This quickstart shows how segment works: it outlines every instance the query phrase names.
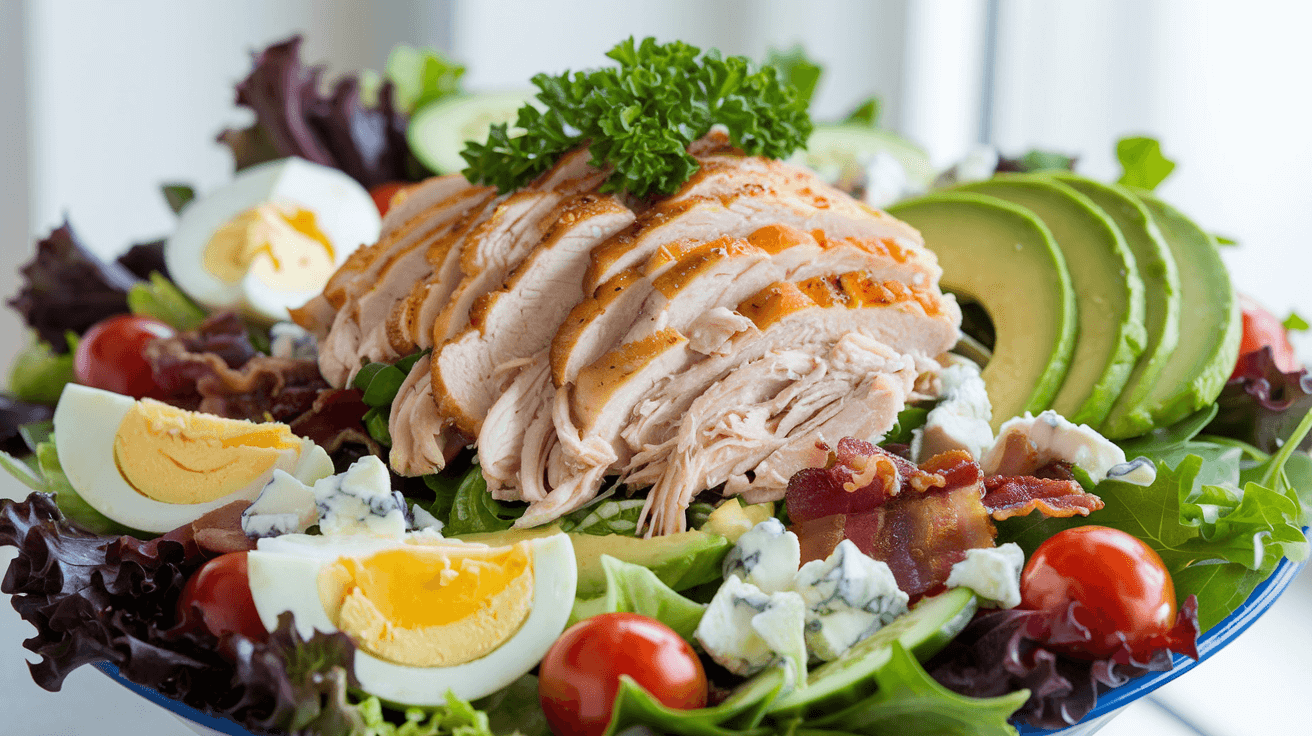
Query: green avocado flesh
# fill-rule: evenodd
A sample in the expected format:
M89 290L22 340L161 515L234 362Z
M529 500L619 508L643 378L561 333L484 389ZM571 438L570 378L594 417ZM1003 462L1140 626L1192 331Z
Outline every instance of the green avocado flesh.
M944 289L980 303L992 318L997 335L992 357L982 372L992 407L992 423L995 431L1002 422L1028 411L1036 413L1048 407L1063 382L1074 350L1076 331L1076 296L1063 256L1047 228L1025 209L992 197L958 192L933 194L899 203L889 208L890 213L919 229L944 270L940 283Z
M604 553L622 561L641 565L649 569L665 584L677 591L720 579L722 560L732 545L725 537L695 530L648 539L617 534L599 535L569 533L574 550L578 572L576 597L585 599L602 595L606 589L606 578L600 559ZM458 535L462 541L483 543L492 546L503 546L560 532L559 528L553 525L528 529L510 529L506 531Z
M1150 406L1144 400L1177 347L1179 337L1181 294L1180 277L1175 260L1162 234L1141 201L1121 186L1104 184L1075 174L1060 173L1053 176L1088 197L1114 221L1134 254L1139 274L1145 284L1145 325L1147 329L1147 341L1125 387L1099 431L1105 436L1116 439L1138 436L1154 428Z
M766 711L772 715L796 715L808 719L859 701L874 692L873 674L886 664L892 655L892 643L897 642L922 662L936 654L969 623L977 608L976 596L968 588L954 588L940 595L923 600L910 611L854 646L837 659L810 670L805 688L794 690L771 703Z
M462 95L444 98L421 108L412 116L407 131L409 147L419 161L432 171L442 174L459 172L468 165L460 154L468 140L486 141L490 125L502 123L515 123L519 109L532 98L528 93L511 92Z
M1141 401L1150 411L1154 427L1169 425L1212 403L1223 388L1237 360L1242 328L1240 312L1225 266L1211 237L1178 211L1146 192L1134 191L1147 208L1170 248L1179 269L1181 296L1180 338L1177 347Z
M1073 422L1099 426L1111 411L1112 405L1125 387L1146 340L1144 285L1138 274L1135 259L1116 226L1093 202L1072 188L1040 175L1001 175L992 179L959 186L956 190L995 196L1031 210L1051 231L1065 259L1075 287L1078 316L1078 330L1075 350L1067 376L1050 407ZM1013 290L1033 287L1033 283L1013 283Z

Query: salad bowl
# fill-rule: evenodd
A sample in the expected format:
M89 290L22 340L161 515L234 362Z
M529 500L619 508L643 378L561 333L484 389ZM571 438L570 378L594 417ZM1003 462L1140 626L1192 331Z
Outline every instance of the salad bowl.
M351 104L283 104L316 94L318 71L300 65L295 38L264 51L237 98L261 115L254 130L224 135L240 164L233 183L212 193L166 191L180 219L175 234L108 265L88 255L67 224L40 242L15 306L40 336L15 370L21 410L0 465L37 493L0 506L0 542L22 550L4 582L20 614L35 626L33 680L52 691L85 662L200 733L525 731L531 733L880 733L906 726L975 734L1088 734L1235 640L1287 590L1306 557L1312 458L1298 450L1312 431L1312 375L1296 361L1283 322L1235 294L1214 237L1152 193L1164 174L1156 141L1132 138L1121 183L1103 184L1034 156L917 177L882 201L881 170L914 171L924 152L856 117L814 128L798 86L776 67L653 39L616 45L613 66L572 78L534 77L554 111L518 108L519 137L493 124L484 143L446 134L510 101L438 89L397 102L389 85L361 109L350 77L333 93ZM821 173L824 155L853 158L868 144L881 162L853 180ZM77 284L104 298L71 324L50 299L84 305ZM427 80L447 62L427 51L411 59ZM326 125L341 156L327 156L315 134ZM677 85L704 106L655 93ZM659 144L663 155L617 155Z

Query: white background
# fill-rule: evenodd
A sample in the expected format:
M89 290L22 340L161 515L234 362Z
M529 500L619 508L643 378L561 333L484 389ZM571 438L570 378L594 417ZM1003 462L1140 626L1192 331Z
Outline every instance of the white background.
M1180 166L1160 192L1210 229L1239 238L1244 247L1225 252L1237 285L1283 315L1295 307L1312 317L1308 288L1312 153L1308 140L1311 3L1195 0L1045 2L1041 0L823 0L805 3L740 0L680 0L672 2L364 2L357 0L94 1L0 0L0 258L0 293L14 293L13 268L29 256L31 238L69 217L86 242L105 255L168 232L173 221L156 188L163 181L185 181L207 190L231 175L227 153L212 141L221 128L248 124L249 115L232 107L232 84L248 72L248 52L300 29L306 32L305 56L338 71L381 66L392 43L431 44L448 49L469 65L471 88L521 88L533 72L598 65L605 49L628 34L674 38L760 58L768 47L802 42L828 68L815 105L818 118L834 118L872 92L884 97L885 122L925 144L936 162L947 163L985 138L1016 155L1034 145L1079 154L1083 172L1114 178L1113 141L1126 134L1154 134ZM1306 732L1312 586L1304 582L1234 646L1160 694L1160 700L1208 734L1228 735ZM0 605L0 734L182 734L170 718L87 668L74 674L61 694L47 694L30 683L20 642L30 631L7 606ZM1151 704L1138 705L1102 733L1194 733ZM0 319L0 360L22 346L18 321L6 312ZM991 67L987 17L993 6L998 20Z

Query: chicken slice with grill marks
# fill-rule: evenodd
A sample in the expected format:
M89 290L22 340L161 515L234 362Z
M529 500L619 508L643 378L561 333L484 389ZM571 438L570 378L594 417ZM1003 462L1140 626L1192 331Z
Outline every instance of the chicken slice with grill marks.
M474 187L463 176L456 174L430 178L408 190L405 196L383 218L378 242L359 246L329 279L322 293L300 308L291 311L293 320L322 340L326 336L336 314L346 302L362 275L372 271L375 263L384 258L395 248L403 248L439 216L446 200Z
M605 172L589 166L586 148L568 154L529 187L496 202L482 220L474 224L466 236L451 243L448 248L429 250L430 262L441 261L419 303L418 314L422 321L426 306L442 304L432 324L416 324L416 329L429 332L431 345L438 346L468 324L472 301L498 286L541 240L554 221L551 217L557 205L569 197L593 189L604 180ZM406 422L405 429L389 427L393 441L391 460L394 471L404 475L428 474L441 469L452 450L452 438L457 432L449 419L435 407L413 406L413 402L434 401L431 360L424 362L428 374L413 377L413 389L395 399L391 416ZM455 276L444 278L458 263L460 278L452 287Z
M804 169L757 156L713 155L699 158L700 168L679 190L644 214L634 226L599 247L593 254L593 262L585 276L584 289L591 292L623 270L643 264L660 243L651 241L650 234L665 231L668 222L687 222L694 227L674 238L705 238L708 233L741 237L760 227L777 222L789 224L806 231L819 229L838 239L848 237L887 239L936 265L933 255L924 248L922 239L914 227L855 200L823 182L816 174ZM706 216L727 211L731 218L743 221L738 227L717 222L705 229L694 224Z
M501 288L477 299L470 313L470 326L435 352L432 365L433 391L443 415L451 418L462 431L476 436L488 410L525 359L544 349L571 308L582 299L581 280L592 247L632 222L635 215L613 196L582 194L568 200L548 218L554 222L546 237L514 271Z
M375 260L350 284L345 303L335 316L331 328L320 344L319 364L321 372L331 385L341 388L348 383L364 361L390 361L400 357L385 340L385 320L393 305L407 295L413 283L429 272L425 254L431 244L449 239L451 233L473 213L478 213L493 195L490 188L472 187L459 191L428 211L428 218L419 227L407 228L407 234Z
M853 331L881 341L897 352L918 356L937 355L955 343L959 314L954 300L939 293L936 287L914 290L898 282L864 284L858 277L847 280L852 287L866 287L845 305L822 307L791 282L775 283L739 305L737 311L752 320L755 328L734 337L726 356L698 359L679 330L665 329L645 339L616 348L582 371L571 390L556 392L553 415L559 443L542 466L522 466L523 497L532 504L518 525L533 526L554 518L588 501L595 493L602 476L627 452L621 434L638 416L644 421L658 414L651 443L629 441L628 447L643 447L668 439L662 428L674 427L698 394L740 365L775 351L817 343L831 343ZM645 400L658 390L677 399L659 405ZM692 393L669 390L668 384L693 385ZM657 364L664 373L656 374L649 368ZM637 439L642 440L643 429L637 429Z
M893 425L916 381L918 361L860 333L847 333L832 344L817 343L772 353L738 367L695 398L667 441L634 457L635 470L625 481L634 486L652 485L643 514L650 535L684 531L687 506L698 491L759 471L767 463L774 472L794 464L799 471L812 457L816 441L836 441L843 436L880 436ZM787 482L785 478L773 496L781 497Z

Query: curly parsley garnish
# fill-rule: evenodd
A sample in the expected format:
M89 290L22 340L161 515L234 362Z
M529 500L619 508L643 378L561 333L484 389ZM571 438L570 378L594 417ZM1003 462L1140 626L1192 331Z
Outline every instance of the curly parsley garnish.
M685 148L718 124L726 126L731 143L749 154L782 159L804 145L813 128L804 101L793 86L783 81L773 66L758 68L744 56L722 57L714 48L706 52L682 42L659 44L651 37L636 45L632 36L606 54L620 66L558 75L539 74L532 79L545 112L529 104L520 109L515 127L524 132L514 136L506 124L492 126L486 143L468 142L461 155L470 165L462 172L471 182L495 185L502 193L521 187L552 166L561 155L589 141L593 165L614 167L601 191L639 195L672 193L698 169L698 163Z

